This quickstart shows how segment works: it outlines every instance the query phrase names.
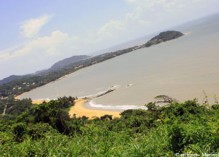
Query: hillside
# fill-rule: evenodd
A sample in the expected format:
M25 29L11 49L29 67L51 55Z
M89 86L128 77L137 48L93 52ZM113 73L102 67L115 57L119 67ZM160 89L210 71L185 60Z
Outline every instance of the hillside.
M91 56L83 55L77 55L79 56L74 56L61 60L57 62L51 66L50 70L54 70L64 68L64 67L77 62L84 60L90 57Z
M12 75L10 76L5 78L1 80L0 81L0 85L6 84L12 81L22 79L31 75L22 75L20 76L16 75Z
M34 77L32 76L37 75L47 74L51 71L53 71L57 70L62 69L70 65L78 62L89 58L91 56L83 55L76 55L78 56L73 56L59 61L55 63L51 66L51 68L45 70L41 70L34 73L35 74L21 75L12 75L1 80L0 81L0 85L6 84L13 81L23 79L30 77Z
M184 35L183 33L176 31L165 31L167 32L163 32L158 35L154 37L145 44L143 45L146 47L150 47L150 46L158 44L164 42L171 40L176 39Z

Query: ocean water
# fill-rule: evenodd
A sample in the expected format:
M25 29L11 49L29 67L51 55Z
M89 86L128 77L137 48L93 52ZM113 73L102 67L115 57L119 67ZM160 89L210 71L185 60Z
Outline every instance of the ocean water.
M145 104L151 101L154 101L154 97L158 95L167 95L177 99L180 101L197 98L201 103L205 97L204 92L207 94L209 101L213 103L216 97L219 96L219 14L216 15L201 19L175 28L175 30L179 30L186 34L186 35L178 39L167 42L148 48L143 48L92 66L88 67L66 76L61 79L23 94L20 96L21 98L44 99L49 98L51 99L62 96L74 96L81 97L89 95L93 95L99 92L105 91L113 86L117 86L116 90L106 95L93 100L88 104L92 107L115 109L120 109L135 108L135 106L141 107Z

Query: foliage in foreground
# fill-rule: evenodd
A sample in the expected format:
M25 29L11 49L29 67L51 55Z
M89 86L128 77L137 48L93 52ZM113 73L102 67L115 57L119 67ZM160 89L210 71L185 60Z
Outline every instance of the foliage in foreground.
M219 153L219 105L217 104L210 107L206 107L199 104L195 101L188 101L184 103L172 103L165 107L156 107L152 102L148 106L148 110L129 110L125 111L121 114L121 118L111 120L109 116L88 120L86 117L70 119L66 110L69 106L69 101L75 100L66 98L63 101L59 100L41 104L22 113L13 120L9 120L4 117L0 117L0 152L1 156L64 156L86 157L107 156L124 157L165 156L169 157L173 156L177 153L184 154L196 154L209 153L207 154Z

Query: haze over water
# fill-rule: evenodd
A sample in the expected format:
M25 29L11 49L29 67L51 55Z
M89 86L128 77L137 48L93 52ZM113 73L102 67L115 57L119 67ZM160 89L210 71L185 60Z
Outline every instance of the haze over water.
M154 97L158 95L167 95L182 101L197 98L200 102L204 99L203 89L208 96L210 101L213 102L214 95L219 95L219 19L219 14L189 23L185 25L174 28L174 30L180 31L187 35L180 38L154 46L137 50L132 52L106 61L83 69L69 75L59 80L33 90L20 96L22 98L42 99L49 98L53 98L70 95L79 97L99 93L97 92L105 91L114 85L118 85L118 89L113 92L94 100L94 103L106 105L136 105L140 106L154 100Z

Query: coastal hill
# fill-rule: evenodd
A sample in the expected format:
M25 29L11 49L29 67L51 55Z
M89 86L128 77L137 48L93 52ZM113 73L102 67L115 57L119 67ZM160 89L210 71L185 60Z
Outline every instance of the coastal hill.
M165 31L167 32L163 32L158 35L154 37L143 46L148 47L149 47L153 45L160 44L158 43L164 42L178 38L184 35L183 34L183 33L176 31Z
M78 56L73 56L59 61L55 63L51 66L51 68L44 70L38 71L33 74L25 75L20 75L22 76L16 75L12 75L1 80L0 81L0 85L6 84L15 80L19 80L23 79L36 75L40 75L48 73L51 71L55 71L56 70L65 68L65 67L78 62L86 59L90 57L91 56L83 55L76 55Z
M64 68L64 67L77 62L84 60L90 57L91 56L83 55L76 55L78 56L73 56L59 61L52 65L50 69L53 70Z
M2 85L10 82L16 80L24 78L26 75L21 76L17 75L12 75L10 76L5 78L1 80L0 81L0 85Z
M72 73L78 70L107 60L124 54L129 53L135 50L155 45L171 40L181 37L183 33L175 31L165 31L167 32L163 32L158 35L154 37L146 43L142 45L138 45L124 49L106 53L92 57L86 56L73 56L69 58L67 58L56 63L49 69L40 71L33 74L26 75L9 77L2 80L0 80L0 97L16 96L40 86L42 86L48 83L56 80L60 78L65 75Z

